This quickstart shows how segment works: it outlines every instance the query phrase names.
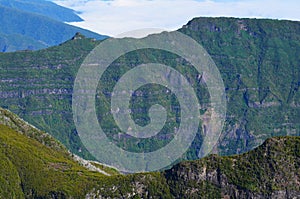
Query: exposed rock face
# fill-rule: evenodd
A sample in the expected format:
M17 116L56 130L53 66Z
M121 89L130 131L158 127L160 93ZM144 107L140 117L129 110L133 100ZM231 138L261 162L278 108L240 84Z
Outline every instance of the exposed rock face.
M83 39L87 38L79 32L77 32L73 38L72 36L72 40Z
M291 137L281 137L277 138L268 139L263 145L250 152L238 156L220 157L216 155L212 155L199 161L181 163L175 166L171 169L165 172L166 178L171 190L178 198L183 197L194 197L201 196L205 198L213 196L216 198L287 198L300 198L300 141L299 137L295 138Z

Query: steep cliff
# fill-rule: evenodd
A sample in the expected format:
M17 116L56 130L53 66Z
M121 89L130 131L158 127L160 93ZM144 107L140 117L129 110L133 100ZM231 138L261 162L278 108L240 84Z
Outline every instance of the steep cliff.
M291 21L247 19L223 18L195 18L186 25L180 31L190 36L199 42L208 52L212 57L221 72L225 86L228 103L227 116L226 122L218 148L219 154L233 154L245 152L260 144L268 137L284 135L300 135L299 127L300 108L299 110L300 96L299 88L300 82L300 59L299 55L300 49L300 37L298 33L300 30L300 23Z

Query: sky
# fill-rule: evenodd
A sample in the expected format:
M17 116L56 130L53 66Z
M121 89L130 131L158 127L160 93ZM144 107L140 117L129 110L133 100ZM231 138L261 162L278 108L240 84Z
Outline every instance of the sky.
M218 17L222 16L229 17L235 17L284 19L300 21L300 5L299 0L54 0L55 3L73 9L78 12L80 17L85 20L82 22L70 23L73 25L88 29L98 33L111 36L115 36L123 33L129 31L146 28L155 28L167 30L175 30L180 28L193 18L202 16L209 17Z

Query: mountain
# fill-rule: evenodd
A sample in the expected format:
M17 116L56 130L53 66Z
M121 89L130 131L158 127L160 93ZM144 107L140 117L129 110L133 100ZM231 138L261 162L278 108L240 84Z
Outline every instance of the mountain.
M269 137L285 135L300 135L300 95L299 91L300 79L300 59L299 55L300 47L300 22L259 19L209 18L195 18L178 31L190 36L201 44L209 53L219 69L225 85L228 107L224 129L214 152L223 155L237 154L246 152L261 144ZM81 35L77 36L81 39L74 39L57 46L34 52L26 52L4 53L0 54L0 106L7 108L34 125L52 135L59 140L73 152L89 159L94 159L81 143L73 121L72 109L72 90L75 77L80 66L87 54L101 42L85 38ZM123 72L141 63L161 63L175 67L185 66L186 62L178 57L169 53L147 49L134 53L129 53L116 60L107 75L98 86L97 93L97 111L99 123L110 133L106 135L119 146L130 151L152 151L163 146L173 138L169 131L178 125L177 101L170 95L159 95L166 92L161 87L141 88L140 92L145 93L142 98L136 95L132 100L138 102L133 108L135 120L142 125L149 123L148 109L154 103L174 106L171 110L170 120L163 133L153 139L134 139L109 129L116 126L111 116L101 117L106 113L110 113L110 96L107 90L113 86ZM183 158L188 159L196 159L202 142L202 137L206 132L205 124L201 123L198 133L194 142ZM207 102L209 95L204 83L196 81L197 93L204 106L210 106ZM193 72L189 71L190 77L193 78ZM124 65L128 68L119 68Z
M83 21L75 12L74 10L60 6L50 1L44 0L21 0L23 1L17 0L0 0L0 5L3 6L16 9L18 10L45 16L52 19L63 22L78 22Z
M12 33L6 34L0 33L0 42L1 52L6 52L20 50L40 49L49 47L42 42L36 40L28 36L24 36L19 34Z
M260 144L269 137L284 135L300 135L300 94L299 90L300 82L300 57L298 56L300 51L300 22L295 21L275 20L244 19L226 18L195 18L186 25L180 31L190 36L200 43L209 53L219 69L225 85L227 100L227 115L225 124L218 148L219 154L231 154L242 153Z
M66 11L60 7L52 5L53 3L46 1L36 1L0 1L0 50L3 52L8 52L20 50L36 50L60 44L71 38L75 33L79 32L89 37L101 40L107 37L96 33L67 24L62 21L68 19L59 16L64 16ZM47 7L48 3L52 6ZM67 13L65 17L69 16ZM72 18L70 15L70 21ZM68 12L72 12L67 10Z
M297 198L300 194L299 184L300 174L300 137L278 137L269 139L261 146L245 154L225 157L212 155L200 160L183 162L166 171L125 175L118 174L115 170L93 163L108 173L104 174L82 167L61 144L46 133L41 131L19 118L15 114L0 108L0 198L8 198L87 198L91 199L102 198L222 198Z

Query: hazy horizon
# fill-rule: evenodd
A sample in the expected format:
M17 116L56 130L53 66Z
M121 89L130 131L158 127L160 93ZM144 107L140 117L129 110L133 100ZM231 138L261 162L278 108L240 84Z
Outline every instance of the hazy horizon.
M229 17L282 19L300 21L300 5L298 1L294 0L288 0L284 1L280 0L199 0L54 0L55 3L75 10L84 21L71 23L73 25L91 30L98 33L113 36L129 31L144 28L158 28L168 30L175 30L181 27L194 17Z

